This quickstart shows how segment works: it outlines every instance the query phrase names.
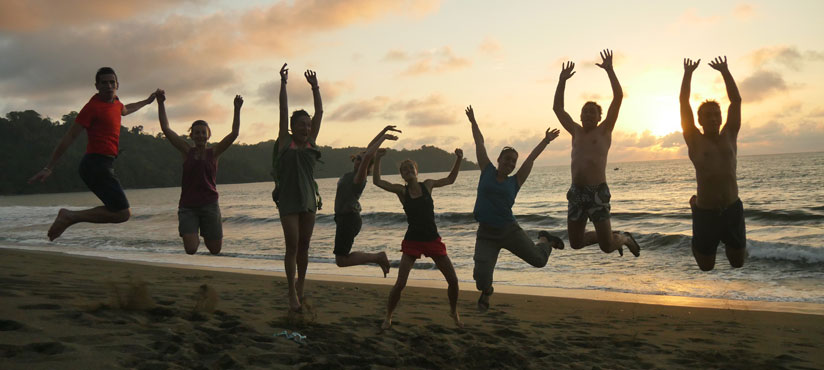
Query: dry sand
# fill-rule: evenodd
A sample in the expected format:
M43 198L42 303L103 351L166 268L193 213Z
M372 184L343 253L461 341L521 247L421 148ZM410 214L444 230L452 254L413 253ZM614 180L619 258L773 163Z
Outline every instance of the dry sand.
M107 368L171 369L272 368L428 368L653 369L824 369L824 315L820 305L797 305L814 314L759 311L757 303L749 303L746 310L691 307L528 295L494 293L490 310L482 315L475 310L476 294L469 283L463 283L459 308L466 328L456 328L449 317L445 285L441 288L406 287L390 331L379 333L389 285L314 280L307 282L307 294L314 313L291 318L287 315L284 277L129 263L40 252L0 249L0 369L84 369ZM303 344L274 334L298 331L307 337Z

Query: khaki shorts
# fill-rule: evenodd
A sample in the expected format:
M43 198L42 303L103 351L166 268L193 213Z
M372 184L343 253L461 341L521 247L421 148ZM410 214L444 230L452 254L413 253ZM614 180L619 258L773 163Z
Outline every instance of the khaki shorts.
M197 207L181 207L178 209L179 231L181 237L186 234L195 234L199 233L205 240L221 240L223 237L221 215L219 205L217 202Z

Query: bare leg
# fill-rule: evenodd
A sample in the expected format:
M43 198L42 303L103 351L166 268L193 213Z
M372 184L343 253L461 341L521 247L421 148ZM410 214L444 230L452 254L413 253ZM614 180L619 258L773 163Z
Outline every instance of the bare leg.
M191 233L189 234L184 234L182 237L184 245L184 249L187 254L192 255L196 253L200 243L200 239L197 233Z
M127 221L130 217L130 209L126 209L114 212L109 210L103 206L100 206L89 209L76 211L71 211L67 209L60 209L56 218L47 233L50 241L52 241L59 237L69 227L76 223L84 222L97 223L121 223Z
M308 252L315 222L315 213L310 212L300 213L299 220L299 230L298 251L296 260L298 276L296 283L296 292L299 298L304 298L304 288L306 273L308 266Z
M748 251L744 248L738 249L732 248L725 246L725 253L731 266L734 268L740 268L744 266L745 261L748 256Z
M637 243L625 233L617 232L612 231L610 219L593 222L596 231L585 231L587 221L568 221L568 228L571 247L574 249L579 249L589 245L598 244L602 251L606 253L611 253L617 250L622 257L623 255L623 246L626 245L636 257L640 254L640 249Z
M436 256L432 258L438 268L444 276L448 284L448 295L450 303L450 318L451 316L458 327L463 327L464 325L461 321L457 309L457 304L459 292L459 283L453 266L448 256Z
M388 258L385 252L375 253L352 252L348 255L336 255L336 263L338 267L346 267L358 265L363 265L369 263L374 263L379 265L383 272L385 278L390 268Z
M716 259L716 255L714 253L709 255L699 252L694 245L692 247L693 255L699 267L703 271L710 271L714 269Z
M206 247L207 247L211 254L215 255L219 254L222 248L222 239L219 239L215 240L204 240L205 242Z
M283 229L285 246L284 267L287 279L288 287L288 291L287 295L289 303L289 311L300 311L301 305L296 290L295 278L297 267L297 257L299 230L299 214L290 214L280 216L281 224Z
M409 274L417 257L412 256L407 254L403 254L398 269L398 276L395 284L391 290L387 306L387 310L385 319L381 327L383 331L391 327L393 313L399 302L402 290L405 288Z

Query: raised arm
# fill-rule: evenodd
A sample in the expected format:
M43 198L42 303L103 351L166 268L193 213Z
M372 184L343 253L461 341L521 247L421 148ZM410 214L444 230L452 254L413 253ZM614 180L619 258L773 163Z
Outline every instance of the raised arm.
M730 105L728 109L727 121L721 133L730 133L736 138L741 126L741 107L742 99L736 84L728 68L726 56L722 57L718 57L709 63L711 67L717 70L721 73L724 80Z
M311 70L307 70L304 75L312 90L314 106L314 113L312 117L312 126L311 139L316 140L320 130L323 113L322 101L317 80L316 73Z
M490 162L486 150L483 136L476 121L474 114L474 111L471 105L466 108L465 112L470 122L476 151L477 161L480 168L482 171Z
M282 150L290 144L288 139L289 135L289 117L286 84L288 77L288 70L287 65L285 62L279 73L281 82L279 96L279 125L278 138L279 150Z
M682 131L684 138L689 141L693 136L700 133L695 125L693 112L690 103L691 79L693 73L700 63L700 59L695 62L688 58L685 58L683 63L684 69L684 73L682 81L679 99Z
M610 131L612 131L616 123L623 97L622 89L613 68L613 52L608 49L604 49L600 54L602 61L600 64L596 63L596 65L602 68L607 72L610 82L613 94L613 98L608 110L605 120L600 124Z
M141 101L125 105L121 111L121 116L125 116L135 112L145 106L152 103L155 99L156 95L153 91L148 98Z
M395 141L399 138L394 135L384 133L389 130L400 132L400 130L393 129L396 126L388 126L376 137L375 137L367 148L361 159L361 162L357 172L353 178L353 184L359 184L364 182L368 173L370 163L375 156L375 154L385 140L391 140Z
M381 179L381 172L380 167L381 163L381 159L386 153L386 149L378 149L375 154L375 158L373 172L373 184L384 190L394 193L400 197L403 195L404 190L404 186L399 184L394 184L387 181Z
M423 183L426 185L429 185L429 189L450 185L454 183L458 175L460 168L463 156L462 149L458 148L453 152L456 154L456 159L450 172L447 177L441 179L435 180L427 180Z
M214 152L216 157L222 154L237 138L239 134L240 118L240 114L241 108L243 104L243 99L240 95L236 95L234 99L234 111L233 116L232 131L214 147Z
M560 132L558 129L554 129L548 128L545 133L545 136L537 145L525 160L516 174L519 187L525 182L531 172L534 162L550 142L557 138Z
M564 93L566 81L574 75L574 63L569 61L562 65L562 70L560 74L557 88L555 93L553 109L557 117L561 124L570 134L574 136L576 131L582 127L574 122L570 115L564 110Z
M165 90L158 89L155 93L157 98L158 112L158 117L162 132L171 144L184 156L186 156L191 147L191 146L174 131L170 127L165 108Z
M73 142L83 129L83 126L74 121L55 148L47 165L27 181L30 184L38 181L42 183L52 174L53 170L61 156L62 156L67 149Z

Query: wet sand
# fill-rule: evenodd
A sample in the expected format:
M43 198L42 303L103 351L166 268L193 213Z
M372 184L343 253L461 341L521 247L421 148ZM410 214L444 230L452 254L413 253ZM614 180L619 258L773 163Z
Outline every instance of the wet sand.
M459 309L466 328L456 328L449 316L445 282L416 282L405 290L390 330L379 332L392 280L311 275L306 287L308 311L300 315L287 315L285 279L278 273L243 273L145 264L0 248L0 369L105 368L176 369L249 368L438 368L707 369L824 369L824 310L821 305L744 302L643 296L511 287L498 287L487 313L477 313L474 284L463 281ZM307 336L302 342L275 335L285 331Z

